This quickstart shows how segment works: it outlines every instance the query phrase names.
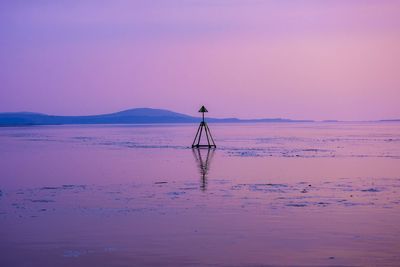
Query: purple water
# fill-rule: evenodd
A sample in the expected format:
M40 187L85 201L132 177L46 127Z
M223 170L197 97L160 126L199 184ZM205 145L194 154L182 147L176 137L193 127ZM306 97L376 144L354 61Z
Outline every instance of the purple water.
M198 125L84 126L46 126L11 128L0 128L0 266L261 266L265 265L366 266L397 266L400 260L400 123L282 123L276 124L209 124L218 147L214 150L191 150L190 146Z

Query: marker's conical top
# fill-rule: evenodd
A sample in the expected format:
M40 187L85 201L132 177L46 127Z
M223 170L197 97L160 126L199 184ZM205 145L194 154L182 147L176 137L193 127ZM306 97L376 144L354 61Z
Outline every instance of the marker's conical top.
M199 112L205 113L203 112L208 112L208 111L204 106L204 105L200 108Z

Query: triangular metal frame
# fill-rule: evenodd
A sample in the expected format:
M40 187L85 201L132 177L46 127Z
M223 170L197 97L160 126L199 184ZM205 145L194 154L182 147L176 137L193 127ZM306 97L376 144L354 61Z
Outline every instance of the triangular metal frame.
M206 122L205 123L204 113L209 111L203 106L202 106L199 111L200 112L202 113L202 121L201 121L196 134L194 140L192 144L192 148L216 148L216 147L215 143L208 126ZM201 143L200 145L203 129L207 138L207 145L202 145Z
M203 120L200 124L197 131L196 135L192 144L192 148L216 148L216 147L215 143L208 126L206 122ZM207 145L200 144L203 130L204 130L207 140Z

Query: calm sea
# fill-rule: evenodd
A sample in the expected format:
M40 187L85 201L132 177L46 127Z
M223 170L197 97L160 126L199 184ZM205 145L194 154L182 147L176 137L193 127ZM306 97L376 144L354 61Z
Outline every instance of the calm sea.
M107 125L85 126L37 126L0 129L0 266L208 266L317 265L397 266L400 260L400 123L262 123L258 124L209 124L218 149L190 149L198 125Z

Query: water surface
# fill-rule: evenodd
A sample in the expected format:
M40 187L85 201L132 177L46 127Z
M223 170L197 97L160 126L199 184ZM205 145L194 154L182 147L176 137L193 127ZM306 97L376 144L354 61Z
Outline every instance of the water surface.
M397 266L400 258L400 123L294 123L262 124L209 124L218 147L214 150L192 150L190 146L198 125L141 125L47 126L8 128L0 128L0 266L291 266L366 266Z

